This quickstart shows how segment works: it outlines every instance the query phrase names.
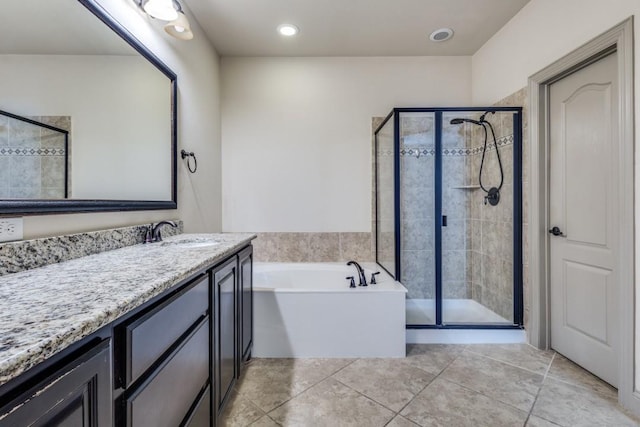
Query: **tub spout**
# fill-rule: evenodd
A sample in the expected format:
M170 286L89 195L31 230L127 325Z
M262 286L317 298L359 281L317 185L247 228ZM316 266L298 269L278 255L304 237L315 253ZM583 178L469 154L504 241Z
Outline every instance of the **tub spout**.
M359 286L367 286L367 283L365 274L364 270L360 265L360 264L355 261L352 260L347 263L347 265L354 265L356 268L358 273L359 279Z

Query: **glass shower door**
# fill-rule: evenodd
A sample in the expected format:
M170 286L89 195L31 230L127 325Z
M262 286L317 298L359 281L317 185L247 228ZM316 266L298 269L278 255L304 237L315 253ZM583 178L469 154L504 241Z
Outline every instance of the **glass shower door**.
M375 177L376 197L376 220L375 224L376 236L376 261L392 276L396 277L396 239L395 226L396 222L395 205L395 185L394 170L395 166L394 145L395 128L394 123L394 116L392 114L376 133L375 138L376 173Z
M513 114L509 112L490 113L483 117L484 111L452 111L442 113L442 237L441 241L442 289L442 324L513 324L514 315L513 274ZM499 199L490 196L498 189ZM493 138L492 127L495 133L497 148ZM487 143L485 151L485 128Z
M435 190L435 114L431 112L399 112L399 137L400 241L401 281L408 290L406 320L408 325L434 325L436 321L436 288L435 265L436 254L435 241Z

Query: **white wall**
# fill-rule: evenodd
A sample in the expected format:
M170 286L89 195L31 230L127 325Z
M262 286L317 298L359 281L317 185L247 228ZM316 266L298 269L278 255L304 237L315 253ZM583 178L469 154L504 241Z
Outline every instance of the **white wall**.
M459 106L470 104L470 57L278 58L240 58L226 57L222 59L223 222L223 231L299 232L366 232L371 230L371 117L386 116L393 107Z
M527 85L527 78L632 15L637 19L640 15L640 0L532 0L519 13L475 54L472 59L473 100L474 104L490 104ZM635 111L636 145L637 145L640 126L640 33L638 27L639 23L636 19L635 24ZM636 150L635 168L636 184L636 222L640 221L640 150ZM636 312L636 387L640 388L640 318ZM640 272L640 239L636 230L636 272ZM636 278L636 307L640 307L640 288Z
M1 55L0 60L0 92L2 96L2 109L23 116L70 116L72 125L71 134L71 198L89 199L171 200L171 137L171 114L170 81L145 59L139 56L93 55Z
M640 15L640 0L531 0L517 15L472 56L472 97L474 105L489 105L526 86L528 77L624 20L632 15ZM636 81L640 81L640 44L636 43L635 59ZM636 102L640 102L640 96L636 96ZM640 86L636 85L636 91L640 90ZM636 41L638 32L636 23Z
M221 195L219 63L219 57L199 26L183 3L185 10L190 19L195 36L194 40L185 42L174 39L167 35L160 25L141 13L131 0L98 0L108 12L131 32L178 75L178 153L182 147L197 154L199 167L197 174L189 174L183 162L178 161L178 210L38 216L24 217L25 238L55 235L155 221L167 218L178 218L184 220L186 232L204 231L212 232L221 230Z

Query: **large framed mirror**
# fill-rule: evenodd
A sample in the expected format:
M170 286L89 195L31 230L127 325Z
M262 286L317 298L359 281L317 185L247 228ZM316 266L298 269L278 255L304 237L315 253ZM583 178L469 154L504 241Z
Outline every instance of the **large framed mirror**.
M3 5L4 24L0 27L0 215L20 215L104 211L175 209L177 205L176 167L177 77L169 68L112 17L94 0L4 0Z

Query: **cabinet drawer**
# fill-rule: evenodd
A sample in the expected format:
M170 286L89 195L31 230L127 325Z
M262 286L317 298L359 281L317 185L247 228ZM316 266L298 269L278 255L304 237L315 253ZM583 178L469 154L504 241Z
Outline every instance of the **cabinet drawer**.
M127 425L137 427L147 426L152 427L174 427L179 425L186 416L200 392L208 380L209 370L209 319L207 318L192 332L184 342L158 369L135 394L128 398L126 402L127 410Z
M211 396L210 392L211 388L209 386L202 395L193 411L190 415L185 421L182 425L186 427L211 427Z
M150 367L202 316L207 313L208 305L209 288L208 276L204 275L192 285L169 299L125 328L126 351L125 388L136 380Z

